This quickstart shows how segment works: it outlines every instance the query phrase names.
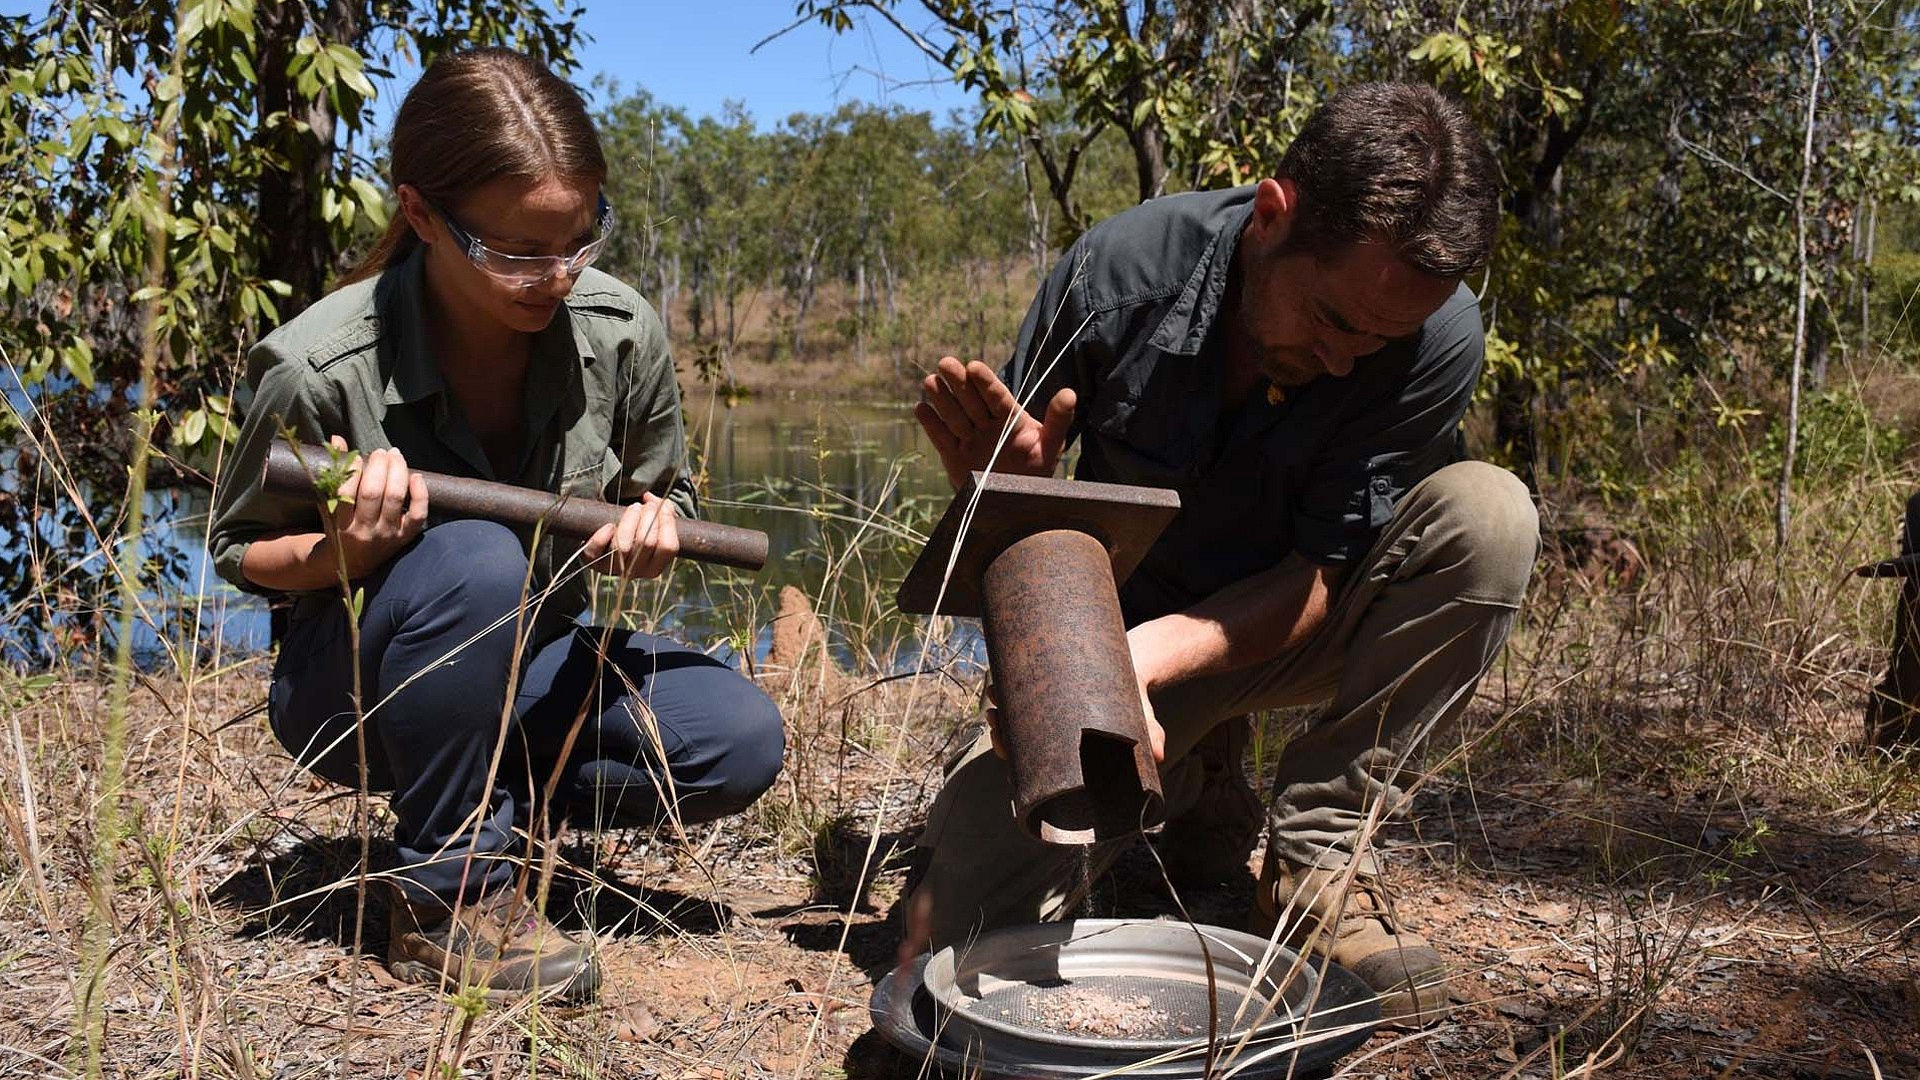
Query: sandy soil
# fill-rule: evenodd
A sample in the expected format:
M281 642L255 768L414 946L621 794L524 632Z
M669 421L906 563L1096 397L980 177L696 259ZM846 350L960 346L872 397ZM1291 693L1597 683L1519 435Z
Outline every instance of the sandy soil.
M747 816L679 839L616 834L573 844L551 906L565 925L597 936L608 973L602 998L588 1007L492 1005L474 1014L384 971L384 901L369 898L362 953L353 953L357 855L352 797L297 773L264 727L262 669L254 664L207 684L136 687L125 806L132 835L119 851L104 998L110 1076L323 1077L457 1075L675 1077L913 1077L919 1070L869 1031L866 997L893 961L898 932L889 915L908 875L910 841L969 702L967 685L938 676L873 685L842 676L829 697L803 677L786 686L797 756L782 787ZM1824 800L1768 784L1754 762L1772 755L1844 762L1854 720L1844 713L1795 715L1765 734L1625 708L1585 730L1609 749L1599 767L1537 753L1548 711L1512 727L1430 782L1416 819L1389 832L1386 859L1396 907L1456 965L1457 1012L1422 1033L1380 1033L1345 1064L1351 1076L1887 1077L1920 1075L1920 824L1910 771L1830 765L1837 787ZM5 772L10 841L0 895L0 1076L63 1075L80 1064L76 1018L104 689L77 681L44 693L13 715L21 726ZM1125 858L1091 901L1090 914L1167 915L1176 910L1155 862L1142 851ZM1247 919L1252 869L1182 892L1195 918L1229 927ZM1466 728L1484 733L1495 711L1483 703ZM22 854L38 848L43 889ZM875 873L857 877L871 838Z

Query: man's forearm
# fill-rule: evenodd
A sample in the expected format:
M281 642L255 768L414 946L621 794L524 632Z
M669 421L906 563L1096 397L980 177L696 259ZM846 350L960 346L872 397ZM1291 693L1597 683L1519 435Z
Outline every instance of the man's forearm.
M1143 684L1152 689L1248 667L1271 659L1305 642L1325 621L1344 570L1290 556L1278 566L1232 584L1186 610L1140 624L1128 632L1134 660Z

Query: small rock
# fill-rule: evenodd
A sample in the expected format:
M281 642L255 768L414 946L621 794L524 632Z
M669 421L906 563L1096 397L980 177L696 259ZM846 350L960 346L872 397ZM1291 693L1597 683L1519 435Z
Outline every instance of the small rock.
M1564 925L1573 919L1573 910L1566 902L1550 901L1523 909L1523 913L1529 918L1548 926Z

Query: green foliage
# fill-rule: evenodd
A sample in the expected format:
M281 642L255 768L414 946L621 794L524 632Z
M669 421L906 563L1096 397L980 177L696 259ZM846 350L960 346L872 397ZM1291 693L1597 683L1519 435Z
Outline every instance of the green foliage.
M1876 343L1911 351L1920 346L1920 250L1880 255L1873 267L1871 331Z
M893 344L889 330L912 318L910 297L921 284L974 260L1022 254L1029 244L1014 155L999 141L974 137L961 127L937 127L928 114L851 103L832 114L795 114L765 132L736 104L717 117L696 118L656 103L642 91L623 95L614 86L597 121L610 159L617 163L607 187L623 226L606 255L606 267L654 299L669 319L686 313L698 372L723 383L751 308L772 309L776 354L799 355L822 288L851 292L854 300L835 327L856 352L872 344Z
M1105 136L1115 135L1131 160L1132 203L1185 187L1229 186L1254 179L1278 153L1316 99L1310 85L1272 76L1292 64L1307 35L1331 6L1312 2L1291 13L1280 6L1241 0L1212 4L1141 4L1120 0L1092 0L1004 6L969 0L925 0L913 5L891 0L801 0L796 11L843 32L853 27L855 13L874 12L902 31L929 58L978 96L977 130L1016 144L1029 190L1044 191L1061 215L1058 227L1042 234L1064 246L1096 219L1079 181ZM920 9L933 23L925 33L907 28L923 20L900 13L903 7Z
M1482 295L1492 334L1485 399L1495 417L1491 445L1537 481L1564 473L1567 444L1595 433L1567 420L1588 390L1619 393L1625 373L1651 365L1675 369L1678 378L1747 379L1770 387L1740 407L1775 411L1791 348L1800 252L1794 211L1806 209L1813 304L1808 367L1817 380L1831 355L1857 339L1858 214L1870 204L1885 210L1897 233L1915 220L1897 211L1920 200L1920 5L1843 0L1815 5L1659 3L1648 0L1500 0L1457 11L1399 0L1297 6L1064 0L1010 6L963 0L804 0L796 10L844 31L862 14L885 19L978 96L984 128L1019 138L1044 167L1046 189L1072 222L1087 221L1075 168L1094 134L1119 131L1134 154L1141 198L1163 191L1170 175L1197 187L1245 182L1272 171L1305 113L1336 88L1366 79L1431 80L1462 100L1488 135L1506 179L1507 218ZM1809 94L1808 47L1818 41L1824 71L1815 118L1815 169L1803 198L1800 161Z
M322 292L352 246L388 213L368 147L374 100L398 61L424 61L463 45L504 42L566 63L575 40L574 13L553 10L542 0L348 0L320 5L293 0L182 0L177 5L49 4L44 13L0 18L0 332L11 408L0 413L0 610L19 611L44 581L66 581L76 591L64 608L98 609L102 523L120 518L144 332L150 324L160 345L148 390L166 425L160 435L186 462L204 464L236 430L230 402L241 350ZM56 471L63 471L78 498L48 498Z

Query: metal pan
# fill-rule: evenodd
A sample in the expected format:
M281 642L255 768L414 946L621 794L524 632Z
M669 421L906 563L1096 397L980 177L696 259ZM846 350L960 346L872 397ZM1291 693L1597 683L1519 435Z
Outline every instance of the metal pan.
M1085 919L1008 927L933 954L926 969L925 986L952 1026L980 1031L988 1042L1009 1039L1073 1050L1151 1054L1203 1045L1211 1032L1227 1043L1251 1033L1258 1037L1285 1036L1295 1029L1318 985L1318 974L1292 951L1240 931L1168 921Z
M1109 1048L1103 1055L1042 1046L984 1042L977 1032L945 1027L943 1013L923 984L929 957L924 954L879 980L870 1002L870 1016L876 1033L912 1060L948 1076L979 1080L1087 1080L1116 1074L1146 1080L1196 1080L1207 1070L1205 1045L1167 1054L1146 1055ZM1315 961L1320 988L1296 1036L1282 1039L1252 1039L1239 1055L1229 1057L1225 1046L1216 1057L1214 1075L1222 1080L1308 1080L1325 1076L1333 1064L1368 1040L1380 1019L1377 998L1355 976L1340 967Z

